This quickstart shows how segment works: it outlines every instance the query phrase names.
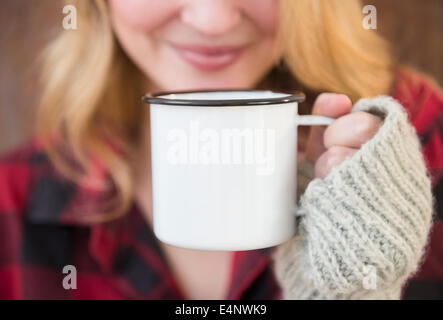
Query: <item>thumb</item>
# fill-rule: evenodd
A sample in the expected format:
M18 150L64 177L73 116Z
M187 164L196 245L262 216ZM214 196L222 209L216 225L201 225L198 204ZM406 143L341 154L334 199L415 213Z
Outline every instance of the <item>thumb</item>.
M352 108L352 103L349 97L343 94L325 93L321 93L317 98L314 104L312 114L336 118L340 117L349 113ZM311 128L307 142L306 155L307 159L313 163L315 163L322 153L326 152L326 146L325 148L323 136L327 126L316 126Z

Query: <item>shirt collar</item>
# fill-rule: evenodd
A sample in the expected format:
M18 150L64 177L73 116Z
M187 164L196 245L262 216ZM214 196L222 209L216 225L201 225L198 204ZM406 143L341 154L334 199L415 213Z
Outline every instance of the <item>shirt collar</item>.
M96 185L100 184L103 185L109 180L103 167L98 162L93 160L93 165L89 177L93 176L95 185L91 184L92 178L86 179L79 184L73 182L61 174L55 167L41 147L40 143L36 141L33 146L35 150L30 156L29 161L32 168L31 173L26 219L31 223L40 224L69 225L80 225L91 226L95 224L93 219L89 219L92 215L96 215L99 212L106 212L105 207L115 195L115 188L105 192Z

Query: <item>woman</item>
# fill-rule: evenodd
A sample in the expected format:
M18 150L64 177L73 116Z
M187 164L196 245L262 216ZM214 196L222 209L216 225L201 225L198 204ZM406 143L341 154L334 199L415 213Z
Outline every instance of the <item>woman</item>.
M385 97L360 101L353 109L352 104L361 98L391 94L407 107L419 134L436 142L425 149L434 184L438 182L441 168L435 157L438 125L431 130L423 115L441 116L443 101L441 92L426 79L395 67L385 42L374 33L361 27L361 7L358 1L266 0L162 1L97 0L72 3L78 8L79 30L63 32L48 45L43 72L45 88L39 113L39 131L32 143L4 157L0 166L0 297L12 299L53 298L80 299L167 298L242 299L253 298L399 298L405 281L418 269L432 221L431 187L415 133L398 103ZM301 187L306 190L301 201L297 236L277 248L240 252L215 252L181 249L157 241L151 231L152 217L149 133L149 115L139 99L144 92L230 87L304 90L311 99L304 107L305 111L338 118L329 128L301 132ZM74 265L77 271L75 290L66 290L62 285L66 265Z

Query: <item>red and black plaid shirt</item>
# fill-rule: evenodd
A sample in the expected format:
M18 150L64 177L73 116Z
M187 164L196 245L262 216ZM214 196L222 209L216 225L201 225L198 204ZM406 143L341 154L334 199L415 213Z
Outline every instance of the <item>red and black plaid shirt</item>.
M59 175L36 141L3 157L0 162L0 299L178 299L185 298L174 278L156 239L135 202L126 215L112 222L102 224L86 225L74 220L72 213L77 204L93 203L100 200L101 195L73 184ZM443 93L426 78L401 70L393 94L408 110L412 122L421 138L423 149L432 178L440 221L443 215ZM235 252L231 274L230 287L227 299L273 299L281 297L281 291L273 274L270 256L272 248L258 250ZM443 222L437 221L434 226L427 256L419 274L408 283L404 296L416 298L443 298ZM61 284L65 275L62 271L65 265L74 265L77 270L77 290L65 290Z

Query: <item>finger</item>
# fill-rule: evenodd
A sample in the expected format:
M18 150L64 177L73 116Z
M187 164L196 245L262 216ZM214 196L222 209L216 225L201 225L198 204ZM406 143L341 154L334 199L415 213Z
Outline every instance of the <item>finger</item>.
M327 149L333 146L343 146L351 148L359 148L366 142L372 138L378 131L382 122L380 118L365 112L356 112L342 117L333 122L325 131L324 136L324 144Z
M329 93L324 93L319 95L314 104L312 113L315 115L319 115L337 118L346 114L349 113L352 108L352 102L346 95ZM323 135L326 127L322 126L318 126L311 128L307 143L306 156L311 162L315 162L317 159L326 149L323 143Z
M339 165L348 158L353 156L359 149L350 148L339 146L333 146L321 155L317 161L315 167L315 177L320 178L325 178L330 172L333 168Z

